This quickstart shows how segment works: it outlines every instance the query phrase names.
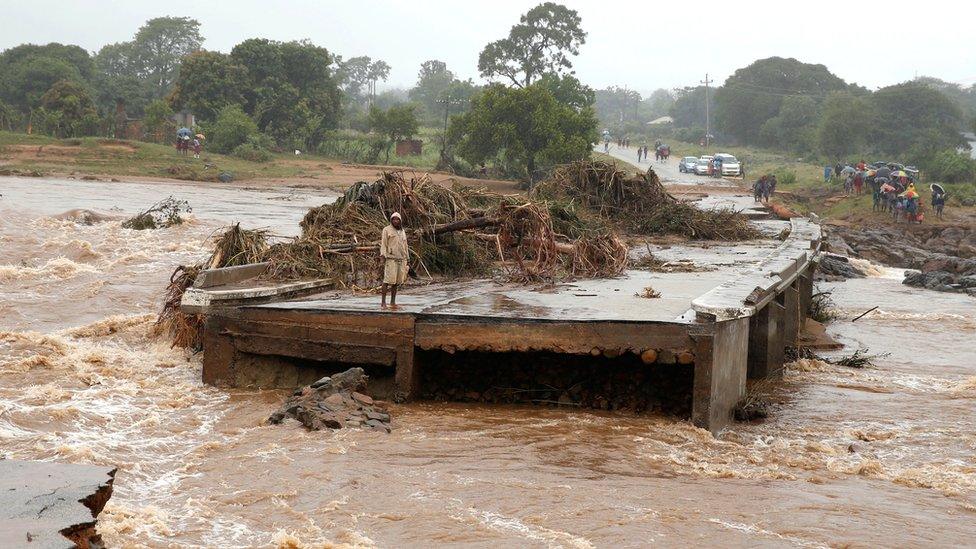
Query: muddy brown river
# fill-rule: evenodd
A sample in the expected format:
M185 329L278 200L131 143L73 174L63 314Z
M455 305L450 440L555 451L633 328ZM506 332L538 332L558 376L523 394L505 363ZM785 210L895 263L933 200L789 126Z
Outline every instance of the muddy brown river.
M832 291L842 317L828 331L850 347L892 353L870 368L855 370L807 359L790 365L783 382L769 388L775 405L764 423L735 425L718 437L673 418L546 408L426 404L393 406L394 432L307 432L293 424L266 426L263 421L284 397L281 391L223 390L201 384L201 361L152 338L151 329L160 294L174 266L204 258L211 233L235 220L292 235L306 207L331 199L327 194L286 189L239 189L221 186L0 179L0 457L118 465L114 494L98 523L110 547L319 547L323 546L640 547L651 545L747 547L922 546L971 544L976 528L976 299L904 287L895 271L878 267L874 277L821 286ZM195 210L190 222L172 229L139 232L122 229L120 219L169 194L189 199ZM57 214L85 207L116 217L90 226ZM853 324L849 319L877 304L879 309Z

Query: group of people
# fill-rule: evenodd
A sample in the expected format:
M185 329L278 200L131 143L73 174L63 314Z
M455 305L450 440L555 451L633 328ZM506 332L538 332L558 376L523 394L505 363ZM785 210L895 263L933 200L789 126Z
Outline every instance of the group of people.
M656 141L654 146L655 150L655 160L661 162L666 162L670 155L670 145L664 144L660 141ZM637 147L637 159L638 163L648 160L649 148L647 144Z
M772 175L762 175L753 185L754 200L757 202L764 202L768 203L770 198L775 191L777 183L776 177L773 173Z
M199 137L195 137L191 140L190 136L183 135L177 137L176 146L177 153L182 156L188 156L190 150L193 151L194 158L199 159L202 151L202 142Z
M637 160L639 164L642 160L646 161L648 156L648 146L645 144L637 148Z
M840 179L843 183L845 195L861 196L869 188L872 194L872 207L874 211L890 213L895 223L902 220L912 223L921 223L924 219L921 204L921 198L916 188L916 180L913 173L900 169L900 165L876 164L870 167L862 160L855 164L848 163L844 165L825 166L824 171L825 181ZM931 205L937 217L941 219L943 215L947 194L940 185L932 185Z
M193 131L186 127L182 127L176 131L176 149L178 154L182 156L187 156L192 149L195 158L199 159L202 149L204 137L203 134L198 133L194 136Z

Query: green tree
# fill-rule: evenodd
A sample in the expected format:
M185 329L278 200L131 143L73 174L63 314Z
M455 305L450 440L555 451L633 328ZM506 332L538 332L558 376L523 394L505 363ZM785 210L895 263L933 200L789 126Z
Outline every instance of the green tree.
M920 147L932 152L955 148L966 144L960 133L963 127L961 109L945 94L923 83L908 82L883 88L871 94L871 103L879 116L871 123L873 144L883 153L893 155L907 154L911 149Z
M233 104L243 104L244 100L242 92L245 87L245 69L234 62L230 56L218 52L198 51L183 58L178 79L168 101L175 110L188 109L203 120L214 120L222 108Z
M387 142L386 147L386 161L389 162L390 150L397 141L411 138L418 132L419 124L416 113L416 106L408 104L402 104L390 107L385 112L374 105L369 109L368 122L370 130L383 135Z
M592 107L576 108L559 102L547 86L536 84L521 88L509 88L496 84L486 88L472 100L471 110L452 119L448 140L457 144L457 150L461 157L473 164L495 160L503 162L510 171L531 182L537 179L541 170L556 164L589 157L591 144L597 140L597 120Z
M455 74L448 69L445 62L437 60L429 60L422 63L418 76L416 86L409 91L409 98L422 105L429 120L434 120L438 118L437 114L443 110L437 102L443 100L448 95L448 91L455 79Z
M792 96L807 96L820 101L830 92L848 89L848 85L841 79L830 72L825 66L803 63L795 59L786 59L778 57L769 57L755 62L744 68L738 69L715 93L715 117L716 127L726 134L745 144L761 144L760 132L764 123L779 114L785 98Z
M828 96L823 106L823 111L817 130L817 146L822 155L833 160L842 159L863 151L867 144L870 128L875 118L870 105L865 99L846 92L834 92Z
M78 46L51 43L44 45L25 44L8 49L0 53L0 99L22 120L33 120L32 111L40 107L41 97L58 82L65 80L83 83L89 82L94 72L92 60L88 53ZM60 122L52 124L41 123L41 127L56 127L60 133ZM46 118L50 120L57 118L52 115Z
M667 115L671 107L675 101L675 97L669 90L663 89L657 89L651 93L649 97L645 98L641 106L641 111L646 113L644 121L649 121Z
M216 152L229 154L237 147L258 136L258 126L242 109L239 105L233 104L222 108L213 124L208 126L208 147Z
M145 107L153 98L154 90L146 78L142 77L140 62L131 41L103 46L95 56L94 61L96 70L93 80L96 102L103 111L112 111L119 100L124 102L127 113L137 115L144 112Z
M172 118L174 113L167 102L157 99L148 104L145 110L144 124L145 130L149 137L155 142L162 142L170 138L176 131L175 123Z
M199 31L200 24L197 20L186 17L159 17L147 21L135 34L132 44L133 52L139 71L152 88L155 97L162 98L169 92L179 73L182 58L201 49L203 38Z
M704 86L684 88L675 92L675 100L669 110L669 115L673 118L675 127L682 128L706 128L706 110L705 101L706 91ZM715 99L714 93L708 93L708 109L714 113Z
M60 114L59 120L52 133L59 137L70 137L94 134L97 127L97 112L90 94L85 86L80 83L69 80L63 80L54 84L41 98L41 107L48 113L56 113Z
M511 28L508 37L488 44L479 55L478 68L482 77L490 79L498 77L506 78L515 86L526 87L532 84L537 78L546 73L559 74L572 68L571 56L578 55L579 47L585 43L586 34L581 27L581 19L576 11L552 2L546 2L531 9L520 18L520 22Z
M13 126L18 117L14 109L2 101L0 101L0 130L5 129L8 131L13 131Z
M769 119L761 126L759 138L761 143L766 146L803 152L811 150L814 145L812 139L815 133L815 127L819 119L819 106L816 100L808 96L791 96L784 98L778 115Z
M387 80L391 68L387 63L381 60L373 61L369 56L357 56L342 62L341 58L337 58L338 69L337 74L338 80L347 95L357 103L368 103L375 95L375 86L378 80Z
M235 46L230 56L235 65L243 69L243 91L245 109L256 121L260 129L282 146L306 148L315 148L327 132L337 126L340 106L340 93L331 68L333 58L326 49L305 41L281 42L262 39L249 39Z
M601 123L606 127L616 127L629 122L636 121L640 104L643 99L639 92L616 86L611 86L595 92L595 99L594 108Z

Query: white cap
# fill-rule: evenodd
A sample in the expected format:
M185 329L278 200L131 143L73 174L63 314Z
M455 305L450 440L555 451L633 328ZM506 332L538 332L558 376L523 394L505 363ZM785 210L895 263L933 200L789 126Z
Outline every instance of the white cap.
M401 215L397 212L393 212L390 217L392 221L393 218L398 218L402 219Z

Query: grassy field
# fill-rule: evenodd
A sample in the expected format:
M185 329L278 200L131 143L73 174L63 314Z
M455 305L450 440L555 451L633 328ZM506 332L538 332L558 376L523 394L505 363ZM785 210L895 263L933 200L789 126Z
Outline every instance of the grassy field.
M339 163L349 159L305 154L299 157L292 154L275 154L269 162L253 162L230 156L204 151L199 159L177 155L173 146L136 141L96 138L59 139L45 136L0 131L0 175L34 174L155 177L202 181L213 181L223 171L231 172L236 180L241 180L316 177L329 170L329 163ZM391 151L390 162L386 164L385 152L379 156L378 163L432 171L439 158L439 148L434 142L434 130L425 130L420 137L425 141L422 156L398 157Z
M178 156L172 146L133 141L97 138L59 139L43 136L4 132L0 132L0 172L37 172L43 174L71 174L105 176L129 176L158 177L205 181L215 180L221 171L232 172L236 179L295 177L304 175L305 167L289 161L288 155L278 155L270 162L256 163L225 155L204 152L201 159Z

